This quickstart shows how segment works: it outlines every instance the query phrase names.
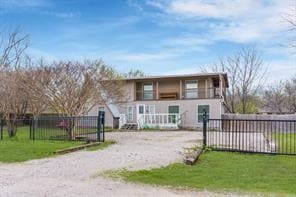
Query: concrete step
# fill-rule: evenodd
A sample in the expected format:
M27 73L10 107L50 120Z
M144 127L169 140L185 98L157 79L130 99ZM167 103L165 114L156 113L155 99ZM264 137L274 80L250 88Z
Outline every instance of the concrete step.
M121 128L121 130L137 130L138 126L136 123L128 123L124 124Z

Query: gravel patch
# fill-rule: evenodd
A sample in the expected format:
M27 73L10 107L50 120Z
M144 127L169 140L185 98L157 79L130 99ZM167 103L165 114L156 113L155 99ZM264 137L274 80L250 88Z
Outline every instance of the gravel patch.
M152 168L163 166L176 162L181 162L183 157L184 148L193 147L202 137L202 133L182 131L175 132L122 132L106 133L106 140L115 140L117 143L105 149L96 151L80 151L52 158L35 160L16 164L0 164L0 197L13 196L116 196L194 196L199 195L214 196L219 195L213 193L178 190L142 185L137 185L117 180L113 180L102 177L96 177L98 173L108 170L116 170L124 168L130 170L134 170Z

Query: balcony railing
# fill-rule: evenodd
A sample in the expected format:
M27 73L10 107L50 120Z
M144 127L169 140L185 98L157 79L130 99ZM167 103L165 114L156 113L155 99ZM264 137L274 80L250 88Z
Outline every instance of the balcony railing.
M182 99L210 99L221 98L220 92L220 88L212 87L214 88L203 89L199 89L198 88L196 97L187 97L186 94L186 90L183 91L182 95Z
M156 100L157 96L156 98L156 90L149 91L145 91L145 92L141 90L142 91L136 91L136 100L140 101L145 100Z
M142 90L140 91L136 91L136 101L155 100L172 100L200 99L210 99L221 98L220 92L220 88L214 87L211 88L205 89L206 88L201 89L201 88L197 90L197 93L195 97L192 97L192 93L190 97L187 97L186 94L186 90L183 90L181 94L181 99L180 98L180 91L175 91L159 92L157 97L157 93L156 90L151 91L147 92L146 90L145 94Z

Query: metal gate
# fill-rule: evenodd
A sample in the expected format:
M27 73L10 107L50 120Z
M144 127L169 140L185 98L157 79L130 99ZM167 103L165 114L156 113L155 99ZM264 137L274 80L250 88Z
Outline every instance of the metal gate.
M215 150L231 151L255 153L279 154L296 155L296 120L257 120L235 119L206 119L206 116L204 114L203 127L204 145L210 147Z
M70 140L93 141L98 141L103 142L105 139L105 113L100 111L98 116L64 117L60 116L42 117L34 119L30 118L23 119L19 119L15 120L13 124L8 125L6 121L0 118L0 140L5 138L9 138L8 133L9 128L16 131L16 136L21 139L42 140Z

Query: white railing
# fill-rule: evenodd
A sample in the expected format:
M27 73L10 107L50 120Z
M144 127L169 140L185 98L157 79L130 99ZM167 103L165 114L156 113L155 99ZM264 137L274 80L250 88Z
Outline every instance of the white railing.
M147 127L155 128L159 127L160 128L176 128L176 130L181 123L181 115L179 114L172 114L166 113L164 114L142 114L138 115L138 121L137 119L138 127L139 129Z
M121 129L121 127L127 123L126 116L125 114L119 114L119 129Z

